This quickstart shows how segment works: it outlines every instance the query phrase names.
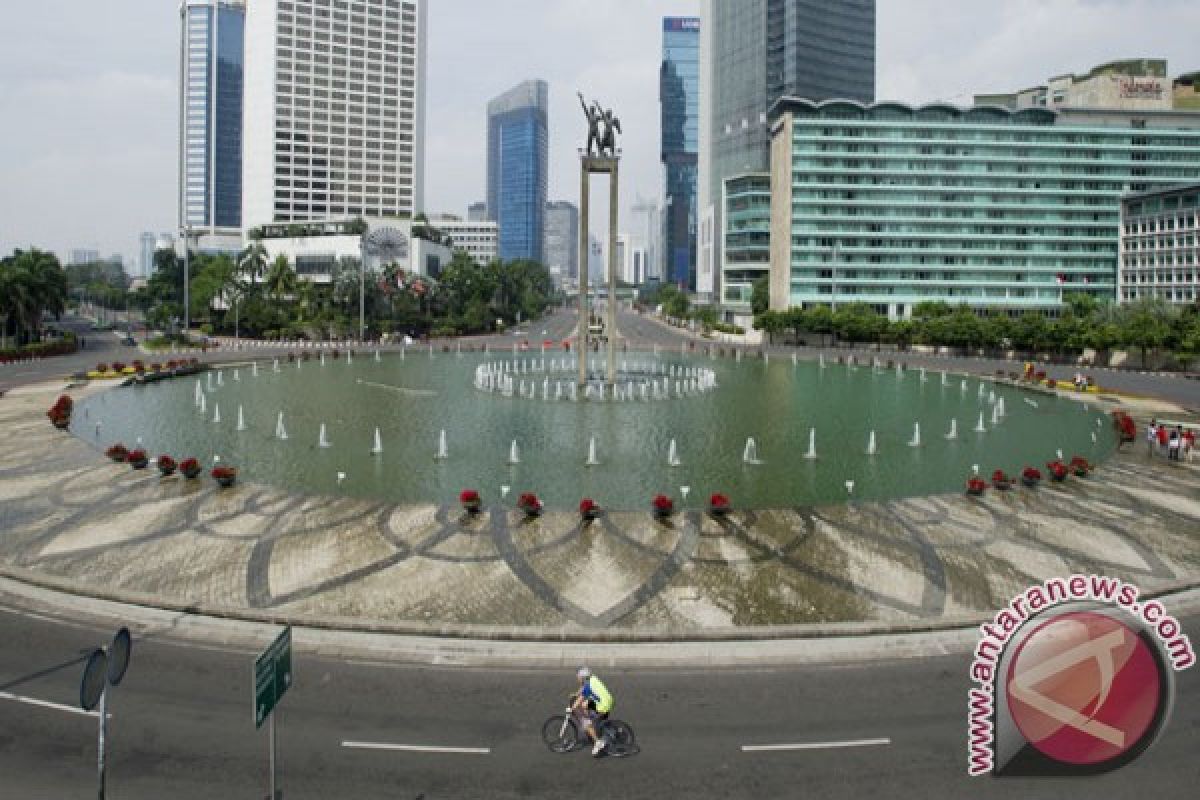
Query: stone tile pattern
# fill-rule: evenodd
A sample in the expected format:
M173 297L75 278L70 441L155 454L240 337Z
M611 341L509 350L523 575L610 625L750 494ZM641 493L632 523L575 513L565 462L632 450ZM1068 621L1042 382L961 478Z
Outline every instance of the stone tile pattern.
M585 631L611 629L685 634L739 627L863 621L902 625L976 617L1000 606L1032 582L1078 572L1118 576L1150 592L1200 581L1200 469L1148 459L1139 447L1118 455L1088 478L972 498L951 495L827 507L737 511L721 519L693 509L660 523L648 513L616 513L584 525L575 513L551 511L536 519L493 506L472 517L455 506L405 506L347 498L302 496L247 481L222 491L206 475L194 482L113 464L82 438L53 429L43 414L54 393L25 392L0 398L0 429L7 434L0 452L0 563L71 579L84 593L99 586L214 607L268 609L297 616L354 617L384 622L516 626ZM94 433L79 419L75 428L86 438Z

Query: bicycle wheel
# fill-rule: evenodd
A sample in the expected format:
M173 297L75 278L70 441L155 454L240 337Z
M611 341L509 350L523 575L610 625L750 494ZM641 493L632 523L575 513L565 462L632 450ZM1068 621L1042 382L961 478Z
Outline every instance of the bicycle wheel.
M575 720L562 714L549 717L543 725L542 732L543 741L552 752L565 753L577 748L579 741L579 732Z
M606 735L610 744L611 753L615 756L631 754L636 751L636 743L634 731L628 724L620 720L609 720L606 731Z

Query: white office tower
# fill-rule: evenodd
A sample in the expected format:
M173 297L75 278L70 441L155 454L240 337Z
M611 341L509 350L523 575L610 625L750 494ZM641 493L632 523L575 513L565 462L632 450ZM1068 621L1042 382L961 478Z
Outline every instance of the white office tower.
M426 0L254 0L247 5L246 24L245 120L242 223L247 229L267 223L409 216L423 208L425 52Z

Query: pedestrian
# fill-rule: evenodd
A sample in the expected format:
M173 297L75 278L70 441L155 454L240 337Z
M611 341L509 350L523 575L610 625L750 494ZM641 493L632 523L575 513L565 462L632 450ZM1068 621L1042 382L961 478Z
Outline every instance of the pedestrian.
M1148 450L1148 455L1153 456L1156 443L1157 443L1157 426L1156 421L1152 419L1149 424L1146 431L1146 439Z
M1195 433L1190 427L1183 432L1182 450L1182 454L1190 464L1192 459L1192 455L1195 445Z
M1182 427L1177 425L1177 429L1170 432L1168 446L1168 459L1174 461L1179 461L1180 449L1182 442Z
M1170 435L1165 424L1159 424L1157 431L1157 441L1159 446L1160 454L1169 456L1169 445Z

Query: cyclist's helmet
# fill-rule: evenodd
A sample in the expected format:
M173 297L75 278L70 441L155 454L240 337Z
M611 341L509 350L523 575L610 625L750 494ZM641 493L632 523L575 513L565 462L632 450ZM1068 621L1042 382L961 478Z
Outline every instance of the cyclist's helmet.
M591 670L587 666L583 666L578 669L577 674L577 678L581 680L585 680L591 676Z

